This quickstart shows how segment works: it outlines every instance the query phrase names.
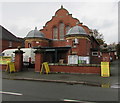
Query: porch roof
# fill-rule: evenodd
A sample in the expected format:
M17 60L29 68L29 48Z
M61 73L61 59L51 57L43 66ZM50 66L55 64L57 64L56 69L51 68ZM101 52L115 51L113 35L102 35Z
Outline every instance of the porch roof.
M67 50L71 49L71 47L42 47L39 49L43 49L47 52L48 51L69 51ZM37 50L37 47L36 48Z

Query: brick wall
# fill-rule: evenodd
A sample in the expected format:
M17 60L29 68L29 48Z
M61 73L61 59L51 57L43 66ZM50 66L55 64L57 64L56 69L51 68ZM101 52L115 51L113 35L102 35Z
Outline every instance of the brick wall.
M86 36L85 38L81 36L81 37L82 38L78 37L78 44L74 45L73 40L75 40L73 39L77 37L72 37L74 38L72 39L68 39L67 37L68 41L66 44L67 45L73 46L72 47L72 52L76 52L77 55L82 56L87 56L91 53L90 52L91 43L87 38ZM74 47L75 46L77 47Z
M100 64L102 59L102 57L94 56L92 56L91 60L91 64Z
M65 47L66 45L66 40L53 40L50 44L51 47Z
M49 45L49 41L47 40L36 38L37 39L32 38L30 39L26 39L25 42L25 48L29 48L28 44L30 43L31 45L31 47L37 47L39 45L43 47L48 47Z
M3 64L2 66L0 63L0 70L1 70L5 71L7 66L8 65Z
M17 48L18 46L22 46L22 42L10 41L12 42L12 46L10 48L9 45L9 41L7 40L0 40L0 42L3 44L0 44L0 47L2 47L2 51L6 49L11 49L9 48L13 49L11 48Z
M58 9L60 10L56 11L55 16L53 16L51 20L47 22L43 28L44 29L39 30L42 31L44 33L46 38L52 39L52 37L53 39L52 30L55 25L58 29L58 38L59 36L59 23L62 22L65 24L65 27L68 26L72 27L76 25L77 22L79 22L79 20L75 18L72 17L72 14L68 14L70 13L65 9L64 8L62 9ZM89 28L87 26L83 25L82 24L81 22L79 25L78 23L78 25L83 27L88 34L89 34ZM65 29L64 30L64 34L66 34Z
M69 66L65 65L67 66L63 65L49 65L51 73L52 72L58 72L71 73L79 73L92 74L100 74L100 70L101 72L100 67L101 66Z
M91 74L100 74L101 72L101 67L99 66L69 66L65 65L67 66L59 65L49 65L50 71L53 72L58 72L71 73L78 73ZM0 65L0 70L4 70L2 71L6 70L6 66L8 65ZM40 69L36 71L37 72L41 71L40 70Z
M90 60L91 58L91 64L100 64L102 59L102 57L100 53L100 51L91 51L91 55L90 53L91 56ZM94 56L93 57L92 52L98 52L98 55Z

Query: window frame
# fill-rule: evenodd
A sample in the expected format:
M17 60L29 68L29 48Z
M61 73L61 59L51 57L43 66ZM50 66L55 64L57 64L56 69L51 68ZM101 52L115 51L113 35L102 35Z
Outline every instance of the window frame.
M65 24L62 20L60 23L59 21L59 38L60 40L64 40L65 30ZM62 23L62 26L61 25ZM61 29L62 28L62 31ZM62 34L64 35L61 35Z
M92 56L97 56L98 56L98 52L94 52L92 52ZM94 53L95 53L97 54L95 55Z
M52 30L53 34L52 32L53 36L53 40L58 40L58 30L57 26L53 26ZM55 31L56 33L54 33L54 29ZM56 35L56 39L55 37ZM55 29L56 29L57 30L55 30Z

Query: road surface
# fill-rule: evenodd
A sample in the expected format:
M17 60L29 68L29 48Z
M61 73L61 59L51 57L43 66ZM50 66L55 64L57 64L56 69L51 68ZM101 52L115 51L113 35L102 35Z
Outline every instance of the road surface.
M3 93L3 101L63 101L67 99L70 100L90 101L118 101L118 89L116 88L105 88L90 86L81 85L77 84L73 85L62 83L53 83L30 81L26 81L18 80L20 81L14 80L8 80L4 79L3 82L3 88L2 92L6 92L8 93ZM9 94L12 93L14 94ZM14 95L17 94L19 95Z

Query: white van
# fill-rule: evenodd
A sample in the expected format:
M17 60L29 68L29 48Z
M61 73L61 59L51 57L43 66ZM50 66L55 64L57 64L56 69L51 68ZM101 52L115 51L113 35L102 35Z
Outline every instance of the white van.
M25 63L29 63L34 64L35 62L35 53L33 52L37 49L29 48L21 48L22 51L26 53L23 53L23 62ZM12 61L14 61L15 57L15 53L12 52L14 52L19 49L7 49L3 51L2 54L4 56L11 56L12 57Z

